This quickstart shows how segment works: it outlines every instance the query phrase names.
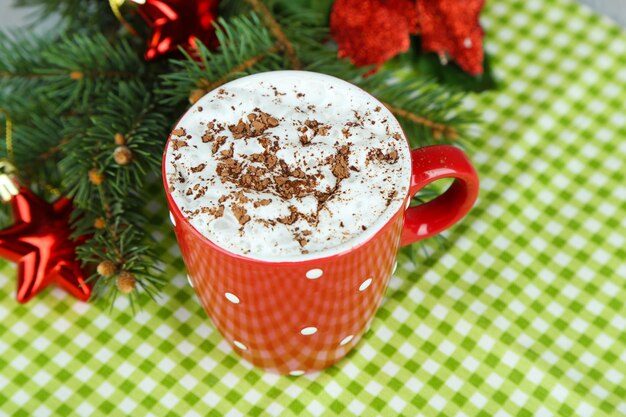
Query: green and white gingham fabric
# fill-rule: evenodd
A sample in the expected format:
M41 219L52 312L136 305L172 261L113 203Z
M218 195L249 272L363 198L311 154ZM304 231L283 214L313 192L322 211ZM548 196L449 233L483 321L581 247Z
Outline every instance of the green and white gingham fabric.
M0 416L128 415L139 416L274 416L279 415L436 416L626 416L626 33L613 24L569 0L496 0L488 2L482 21L502 89L470 97L466 104L484 115L485 124L470 150L482 179L482 193L475 209L463 222L447 233L452 245L447 249L434 249L434 257L413 263L404 255L371 330L346 359L325 371L300 377L276 376L242 363L213 327L188 285L171 228L164 224L154 228L157 239L162 242L161 258L172 281L158 304L148 303L133 317L123 300L110 312L99 306L79 303L58 289L48 291L22 307L14 301L15 267L3 262L0 266ZM165 218L163 204L149 206L157 219Z

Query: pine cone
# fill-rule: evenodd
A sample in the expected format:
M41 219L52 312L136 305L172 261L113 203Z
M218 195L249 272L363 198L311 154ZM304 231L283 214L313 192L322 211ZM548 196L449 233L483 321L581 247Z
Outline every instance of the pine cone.
M104 277L109 277L116 273L117 269L117 267L114 262L113 262L109 260L104 260L98 264L97 269L98 274L99 274Z
M136 285L136 280L135 276L131 273L127 271L122 271L117 278L116 283L118 290L124 294L130 294L134 289Z
M115 148L113 155L115 162L120 165L126 165L132 161L133 153L127 146L121 145Z
M106 221L101 217L99 217L94 220L94 227L97 229L104 229L106 226Z
M93 168L88 173L89 179L92 184L97 185L101 185L104 180L104 175L97 170L99 169Z

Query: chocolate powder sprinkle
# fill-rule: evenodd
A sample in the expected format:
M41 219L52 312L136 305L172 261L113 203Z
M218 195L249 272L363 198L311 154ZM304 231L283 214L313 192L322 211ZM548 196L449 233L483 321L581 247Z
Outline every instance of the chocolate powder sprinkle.
M190 146L185 142L186 141L173 139L171 142L173 147L175 151L180 149L182 147Z
M360 114L354 111L354 119L336 128L342 132L344 138L333 137L335 153L318 162L319 166L310 167L305 161L304 154L298 154L291 165L276 155L280 150L279 141L284 139L272 134L271 129L278 126L283 119L277 118L255 107L251 112L244 114L234 125L220 124L215 119L206 122L206 130L201 136L202 143L211 143L211 150L217 162L215 172L224 183L231 182L238 191L219 197L217 207L203 207L194 211L193 216L200 212L219 218L223 216L226 203L241 226L240 233L244 232L244 227L252 218L245 206L257 208L270 205L273 198L249 198L246 193L262 192L267 195L277 196L279 200L299 199L311 196L317 200L317 209L312 213L299 211L295 205L289 205L289 215L270 219L253 219L270 228L278 223L289 226L294 239L302 247L301 253L307 252L304 248L309 242L312 231L301 229L294 224L301 220L316 228L321 210L326 209L333 216L327 205L328 201L339 196L341 182L355 172L360 172L358 164L350 165L349 160L351 154L350 129L363 125L371 113ZM332 127L312 118L302 121L294 121L293 125L297 130L301 145L313 145L316 136L329 136ZM234 160L234 143L230 143L228 148L220 149L229 139L221 132L226 129L231 132L232 138L245 140L246 146L255 141L263 148L263 152L251 154L239 154ZM373 161L395 163L399 158L396 148L386 153L381 149L373 149L366 155L366 163ZM333 187L317 190L318 182L325 177L319 169L325 164L336 180ZM185 128L177 128L172 133L180 138L171 140L174 151L187 145ZM192 189L186 189L187 194L197 199L206 194L208 187L198 184ZM189 168L182 174L203 172L208 165L204 163ZM397 194L390 192L386 197L387 206L392 203ZM310 105L307 117L314 117ZM399 134L389 135L396 139L403 139ZM183 176L179 173L179 182L185 182ZM229 94L223 88L220 94ZM374 111L382 110L379 105ZM362 230L368 229L364 224ZM303 111L299 108L295 108L299 112Z
M232 181L230 182L236 182L233 180L238 177L242 170L243 169L241 163L233 159L228 159L224 161L219 163L216 168L216 173L223 179L227 179Z
M203 143L207 143L213 141L214 139L213 133L211 131L207 130L201 137L201 139Z
M201 172L206 167L206 163L202 163L195 167L191 167L191 172L196 173Z
M399 157L396 149L392 149L389 153L385 154L381 149L377 148L369 151L366 159L366 163L371 162L369 161L375 160L392 164L396 163Z
M331 170L333 174L337 179L341 180L349 177L350 173L348 165L349 147L344 144L338 151L334 158L333 166Z
M262 199L253 203L254 207L257 208L262 206L266 206L272 203L272 199Z
M315 136L327 136L329 132L330 127L322 124L316 120L304 120L304 126L302 126L297 129L300 133L299 138L301 144L306 145L310 144Z
M232 158L234 151L234 147L232 143L228 149L220 151L220 154L222 158Z
M201 210L202 213L207 213L216 218L219 218L223 216L224 210L224 204L220 204L216 207L209 208L204 206Z
M397 190L394 190L390 191L386 200L386 205L387 207L391 204L393 200L396 196L397 194Z
M240 190L236 192L231 195L239 202L243 204L244 204L250 201L243 191Z
M301 214L297 209L295 206L289 206L290 214L287 216L277 219L277 221L281 223L286 225L290 225L294 223L298 220L301 215Z
M252 219L250 217L247 213L247 210L243 207L239 205L233 204L231 204L230 208L240 225L243 226Z
M208 189L208 187L203 187L201 188L200 188L194 198L194 200L196 200L204 196L206 192Z
M214 155L225 142L226 142L227 138L226 136L220 136L218 137L217 137L212 145L212 152Z
M248 123L241 119L240 119L237 124L227 126L232 133L235 139L248 138L256 137L260 136L268 129L275 127L279 125L278 119L262 111L258 108L255 108L253 113L248 114L247 117Z

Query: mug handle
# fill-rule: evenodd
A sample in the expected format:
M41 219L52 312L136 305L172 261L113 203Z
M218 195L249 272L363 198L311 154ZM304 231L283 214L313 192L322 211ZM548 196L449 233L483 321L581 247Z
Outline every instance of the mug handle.
M479 189L479 180L476 172L465 153L458 148L450 145L434 145L411 150L412 166L411 180L409 194L411 198L427 185L434 181L445 178L455 178L453 184L441 195L426 203L406 209L400 245L405 246L441 232L459 221L469 212L476 200Z

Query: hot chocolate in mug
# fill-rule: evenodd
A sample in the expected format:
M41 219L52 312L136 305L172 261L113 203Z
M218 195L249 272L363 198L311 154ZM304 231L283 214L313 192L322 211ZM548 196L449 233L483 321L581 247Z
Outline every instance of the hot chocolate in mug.
M395 267L398 248L440 232L458 222L472 207L477 197L479 186L477 174L464 152L454 146L436 145L412 150L393 115L376 99L357 87L331 76L301 71L277 71L244 77L226 84L196 102L181 119L168 140L163 160L163 177L171 219L191 284L204 308L216 327L239 355L259 367L283 374L298 375L334 364L356 346L374 317ZM237 253L218 244L192 224L188 213L173 194L175 187L185 187L184 180L171 175L179 156L173 156L173 148L189 145L183 141L192 138L190 123L209 124L197 121L199 112L205 111L208 118L219 104L214 98L244 85L268 86L270 82L275 94L262 95L260 90L238 104L243 108L229 106L221 111L240 112L242 117L255 108L271 127L277 121L261 111L263 102L287 105L286 93L280 91L286 84L300 86L321 104L333 89L341 97L357 98L354 104L363 115L366 108L357 101L367 102L373 116L389 122L400 133L395 135L399 155L407 155L407 169L389 184L398 201L379 219L357 236L335 247L279 258L268 256ZM408 207L414 195L430 183L443 178L453 178L454 182L443 194L424 204ZM356 217L367 205L350 206L348 201L347 207ZM203 152L199 139L185 152ZM237 126L228 127L237 139ZM317 117L331 112L317 109ZM294 106L306 113L306 107ZM223 157L232 156L232 148Z

